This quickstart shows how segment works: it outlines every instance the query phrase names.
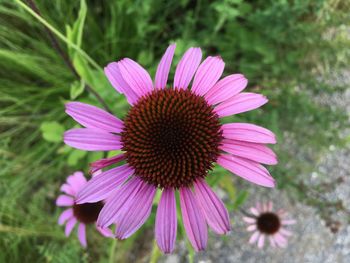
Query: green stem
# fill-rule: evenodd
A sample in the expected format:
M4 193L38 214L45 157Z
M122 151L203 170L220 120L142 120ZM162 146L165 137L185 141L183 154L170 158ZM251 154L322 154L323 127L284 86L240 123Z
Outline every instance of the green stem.
M109 254L109 258L108 262L110 263L114 263L115 261L115 252L117 243L117 239L115 238L113 238L112 241L110 248Z
M93 66L98 70L102 72L103 72L102 68L83 50L75 44L71 42L60 32L55 28L48 22L29 7L21 1L19 0L15 0L16 3L22 7L35 18L41 23L45 26L59 38L75 50L82 56Z

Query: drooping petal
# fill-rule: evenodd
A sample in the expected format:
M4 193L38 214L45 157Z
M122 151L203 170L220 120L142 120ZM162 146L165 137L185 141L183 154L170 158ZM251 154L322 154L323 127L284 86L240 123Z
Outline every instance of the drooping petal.
M105 74L107 77L112 86L120 93L125 95L128 101L131 105L135 104L139 97L123 78L120 72L119 66L117 62L112 62L107 65L104 69Z
M252 224L254 225L250 225L246 228L248 232L251 232L257 230L257 228L256 224Z
M60 191L61 191L69 195L74 196L75 196L76 192L74 190L71 185L64 183L66 184L64 184L60 187Z
M281 235L281 234L277 232L274 236L274 239L276 243L278 246L283 248L287 246L287 239Z
M296 220L292 219L288 219L290 220L282 220L282 225L292 225L296 223Z
M83 150L92 151L106 151L117 150L121 149L122 145L120 141L120 136L98 130L87 128L78 128L76 129L72 129L65 132L64 137L64 142L68 145L75 148Z
M274 187L275 183L274 179L273 179L266 168L259 164L255 162L235 156L222 155L218 157L217 163L226 169L250 182L267 187Z
M200 251L205 249L207 245L207 228L205 220L200 207L194 195L190 189L186 187L180 187L180 202L182 215L183 219L183 223L188 237L195 251Z
M70 234L77 222L77 219L74 217L73 217L69 219L66 225L65 230L65 235L67 236L71 235Z
M251 207L250 210L251 213L256 216L259 216L260 212L258 209L258 208L255 207Z
M256 223L256 219L251 217L243 217L243 221L245 221L247 223L251 224Z
M163 190L162 194L157 210L155 226L155 237L158 245L162 252L167 253L171 253L173 252L176 239L177 227L176 203L174 190L172 188L168 188Z
M200 48L189 48L185 53L178 64L175 72L174 81L174 88L177 89L187 89L187 88L193 77L200 63L202 55L202 53Z
M78 226L78 238L81 244L84 248L87 247L86 234L86 225L82 223L81 222Z
M203 179L198 179L194 184L195 195L198 202L201 208L208 224L213 230L216 234L224 234L228 233L231 229L228 211L223 203L217 196L210 188Z
M74 199L72 197L65 195L59 195L57 199L56 200L56 205L59 206L72 206L74 203Z
M170 69L175 50L177 44L173 44L168 47L161 60L157 68L157 69L155 77L155 89L164 89L166 86Z
M134 197L140 189L143 183L139 178L134 177L125 184L114 192L111 197L109 197L101 211L97 220L97 226L102 228L106 228L111 224L115 223L121 212L123 208L127 209L128 201L134 198Z
M282 235L285 236L291 236L292 235L292 231L291 233L290 231L285 229L286 228L280 228L280 230L279 230Z
M111 229L109 228L104 228L98 227L96 224L96 228L103 236L108 237L114 237L114 235Z
M276 241L275 241L273 236L269 236L269 240L272 247L276 247Z
M91 163L90 164L90 173L92 174L97 172L97 171L109 166L117 163L125 159L125 155L124 154L120 154L109 158L104 158Z
M59 217L58 222L59 225L62 225L63 224L72 217L73 217L73 209L71 208L64 210Z
M213 57L209 56L202 62L198 69L194 78L193 83L191 90L196 94L201 96L205 95L208 91L208 90L214 86L221 76L223 72L225 65L225 64L221 57Z
M273 208L273 204L272 201L269 201L267 204L267 211L270 212L271 212Z
M261 234L257 231L253 233L249 240L250 245L251 244L254 244L258 239L260 235Z
M224 151L233 155L245 158L257 162L265 164L273 165L277 164L277 157L275 153L269 148L266 145L262 144L247 142L228 139L224 139L220 148Z
M214 105L227 100L238 94L240 92L247 86L248 80L241 74L234 74L226 77L221 80L215 84L215 86L210 89L204 96L208 103L212 105Z
M124 58L118 62L120 72L122 76L125 81L134 91L139 97L141 97L152 91L153 87L152 79L146 70L136 62L128 58Z
M106 171L93 177L78 194L77 199L77 204L88 203L92 203L100 201L105 199L124 182L126 181L128 177L134 173L134 169L126 164L125 165L119 166Z
M220 104L215 107L215 112L220 116L218 117L223 117L241 113L253 110L258 108L268 102L267 98L264 96L260 94L252 93L240 93Z
M78 171L72 175L67 178L67 181L72 187L76 193L87 183L87 181L83 173L84 172Z
M129 200L127 205L122 211L116 221L117 228L115 234L116 238L123 239L127 238L137 231L144 223L148 218L151 212L154 196L156 191L156 187L147 183L142 182L142 186L135 196Z
M272 132L267 129L253 124L245 123L228 123L230 124L226 124L222 125L223 137L227 139L257 143L266 143L275 144L276 140L275 136Z
M109 132L121 133L123 126L123 122L111 114L103 110L91 105L83 103L77 102L70 102L66 104L65 103L66 113L79 123L85 127L89 128L93 128L100 129Z
M265 235L262 234L262 236L261 234L258 240L258 248L261 248L259 249L263 248L265 239Z

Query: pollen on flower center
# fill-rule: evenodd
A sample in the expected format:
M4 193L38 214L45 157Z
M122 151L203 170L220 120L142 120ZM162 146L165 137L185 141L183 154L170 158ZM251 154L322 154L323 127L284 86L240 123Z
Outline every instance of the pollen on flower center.
M260 232L271 235L275 233L280 229L281 223L279 217L275 213L269 212L268 212L261 214L257 219L257 227L260 231Z
M103 207L103 203L101 202L95 202L97 203L93 203L75 204L73 206L73 212L75 217L81 222L85 224L90 224L96 222L97 219L100 212Z
M218 116L203 98L187 90L162 89L156 90L140 99L129 111L124 121L124 128L121 139L127 162L135 169L135 174L147 182L161 188L170 187L178 188L184 186L190 186L196 178L204 178L212 167L219 154L219 145L222 139L222 135Z

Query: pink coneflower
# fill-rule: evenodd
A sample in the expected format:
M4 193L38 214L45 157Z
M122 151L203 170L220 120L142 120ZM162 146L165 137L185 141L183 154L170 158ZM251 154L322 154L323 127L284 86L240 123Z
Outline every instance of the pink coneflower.
M78 203L96 202L109 197L98 218L97 224L103 228L113 223L117 225L115 236L120 239L127 238L143 225L150 214L154 197L157 189L163 192L157 209L155 233L157 243L163 252L169 253L173 251L176 238L177 223L175 194L178 190L184 226L190 241L196 251L205 249L207 242L207 223L217 234L225 234L231 229L228 213L223 203L210 188L205 181L208 171L212 169L215 162L239 176L251 182L268 187L274 187L274 181L267 169L260 164L277 164L276 155L265 145L276 142L274 134L266 129L252 124L242 123L221 124L220 118L256 109L268 101L264 96L253 93L240 93L247 86L247 80L242 74L233 74L219 80L224 70L224 63L221 57L208 57L201 63L201 48L190 48L184 55L177 66L172 87L167 85L168 76L175 49L174 43L168 47L158 66L154 83L148 73L139 64L128 58L107 65L105 73L113 87L120 93L124 94L131 106L123 121L96 107L76 102L66 104L66 113L86 128L68 130L64 136L65 143L75 148L92 151L100 151L123 150L122 154L93 163L92 170L101 169L119 162L126 163L102 173L91 180L78 195ZM188 88L194 76L192 87Z
M288 219L288 215L286 211L282 210L275 212L273 210L273 206L272 202L267 202L269 203L263 204L257 203L256 207L250 208L251 216L247 216L242 219L248 224L247 230L253 233L249 240L249 243L253 244L257 242L258 248L263 248L266 239L269 239L271 246L274 247L278 246L281 247L287 247L287 239L291 234L291 232L284 228L288 225L294 224L297 222L292 219Z
M87 182L82 172L77 171L72 175L68 176L66 183L61 186L60 190L65 193L59 196L56 201L56 206L70 207L61 213L58 222L60 226L66 222L65 232L65 236L69 236L75 225L78 223L78 237L80 242L83 247L87 247L86 234L86 225L95 223L101 210L103 206L103 202L99 201L94 203L90 203L76 204L76 197L79 190L87 184ZM111 233L109 229L102 229L98 227L97 228L98 231L105 236L111 236Z

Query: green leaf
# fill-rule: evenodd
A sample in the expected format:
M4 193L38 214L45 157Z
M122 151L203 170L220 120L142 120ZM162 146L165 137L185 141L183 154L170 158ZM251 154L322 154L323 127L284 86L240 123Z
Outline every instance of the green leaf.
M238 209L246 200L249 195L247 191L243 190L244 191L240 191L234 203L234 210Z
M75 99L84 92L85 84L83 80L79 81L81 82L76 81L71 85L70 90L70 97L73 101Z
M87 153L88 152L74 149L68 156L67 163L68 161L68 165L73 166L77 165L79 160L81 160Z
M61 142L64 131L65 130L63 126L57 122L53 121L51 122L44 122L41 124L40 129L42 133L43 138L47 141L52 142Z

